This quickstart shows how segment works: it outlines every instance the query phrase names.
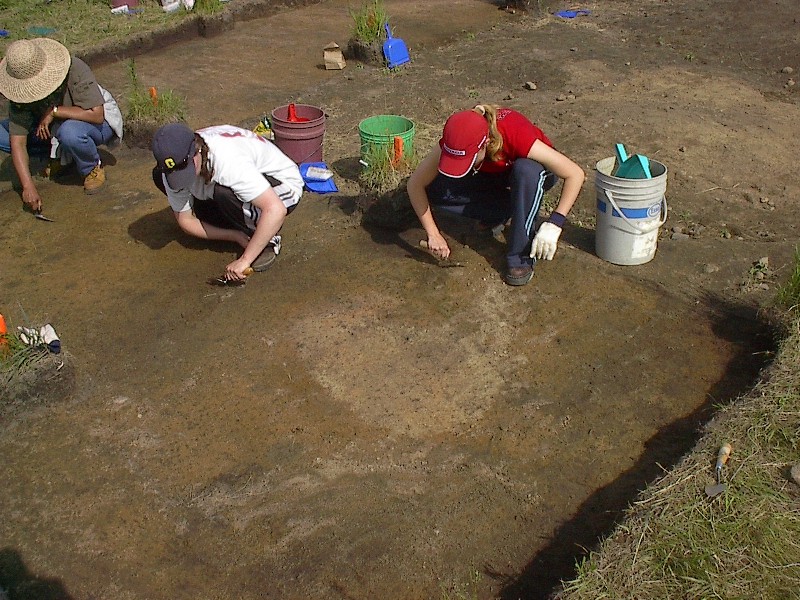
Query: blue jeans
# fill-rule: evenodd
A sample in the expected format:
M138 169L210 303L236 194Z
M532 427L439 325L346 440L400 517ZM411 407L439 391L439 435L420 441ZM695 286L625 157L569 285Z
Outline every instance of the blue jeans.
M514 160L510 173L500 174L479 173L456 179L439 174L426 189L431 204L447 211L480 221L487 226L496 226L511 219L510 227L506 230L507 250L506 260L509 268L531 265L536 261L529 256L535 231L534 226L544 193L555 185L557 177L548 171L538 162L525 158Z
M97 147L109 143L115 135L109 124L105 121L100 125L69 119L60 123L55 134L58 140L61 151L75 160L78 171L85 178L99 162L100 158ZM50 142L41 140L35 136L35 127L28 137L28 153L33 154L42 154L47 156L50 150ZM10 151L10 137L8 120L0 122L0 149Z
M58 128L55 135L59 142L61 151L74 159L79 173L85 177L99 164L100 160L97 146L109 144L115 134L106 120L100 125L69 119L62 122Z

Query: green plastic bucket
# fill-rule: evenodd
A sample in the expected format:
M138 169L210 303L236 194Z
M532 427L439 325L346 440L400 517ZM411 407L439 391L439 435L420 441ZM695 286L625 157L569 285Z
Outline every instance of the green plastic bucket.
M392 160L400 157L396 152L401 146L402 158L407 159L413 155L413 139L415 131L415 123L406 117L394 115L377 115L362 120L359 124L359 131L361 143L361 149L360 153L362 161L368 162L370 156L374 156L376 151L386 151ZM399 137L399 141L394 140Z

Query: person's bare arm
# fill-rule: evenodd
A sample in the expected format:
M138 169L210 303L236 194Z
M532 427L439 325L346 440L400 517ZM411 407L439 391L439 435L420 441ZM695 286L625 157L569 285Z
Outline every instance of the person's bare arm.
M102 124L104 120L104 107L102 104L89 109L85 109L78 106L56 106L47 111L40 121L36 131L36 136L40 139L49 139L51 136L50 127L55 119L65 120L69 119L82 121L95 124Z
M226 276L230 279L241 279L245 277L244 270L252 264L264 250L272 238L277 234L286 218L287 209L271 186L250 203L261 211L256 228L241 256L226 267Z
M228 241L237 243L243 247L247 246L249 239L247 235L239 230L222 228L201 221L189 210L179 212L174 212L175 217L181 229L187 234L197 238L213 240Z
M563 185L558 204L553 211L567 217L577 199L585 179L585 174L582 168L569 158L538 139L532 146L527 157L538 162L551 172L563 180Z
M11 134L10 139L12 162L19 179L22 190L22 200L26 204L35 212L41 211L42 207L42 201L30 171L29 155L27 148L27 136L23 135L15 135Z
M411 203L428 237L427 242L428 250L434 255L443 259L449 258L450 249L445 239L442 235L433 217L426 191L426 187L438 176L438 166L441 150L437 145L420 163L408 180L407 189Z

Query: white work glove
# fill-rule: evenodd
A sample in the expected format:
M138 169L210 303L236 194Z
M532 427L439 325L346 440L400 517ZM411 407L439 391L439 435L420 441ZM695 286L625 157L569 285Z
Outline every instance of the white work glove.
M40 329L40 334L41 338L47 346L48 350L56 355L61 352L61 345L60 340L52 325L48 323Z
M44 344L41 333L39 329L18 326L19 336L20 341L25 345L33 347L40 346Z
M562 231L562 228L550 222L544 222L541 225L532 243L530 257L538 259L552 260L557 249L558 241Z
M39 329L23 327L21 326L18 327L20 341L29 346L35 347L46 346L49 351L56 354L61 353L61 345L60 340L52 325L49 323Z

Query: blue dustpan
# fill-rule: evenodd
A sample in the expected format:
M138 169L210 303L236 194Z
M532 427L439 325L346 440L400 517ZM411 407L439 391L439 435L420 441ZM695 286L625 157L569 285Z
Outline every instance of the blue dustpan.
M385 23L385 29L387 38L383 45L383 52L389 68L394 68L410 61L410 57L405 42L401 39L392 37L388 23Z

